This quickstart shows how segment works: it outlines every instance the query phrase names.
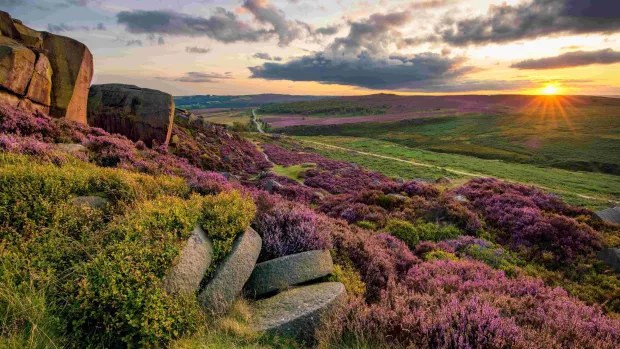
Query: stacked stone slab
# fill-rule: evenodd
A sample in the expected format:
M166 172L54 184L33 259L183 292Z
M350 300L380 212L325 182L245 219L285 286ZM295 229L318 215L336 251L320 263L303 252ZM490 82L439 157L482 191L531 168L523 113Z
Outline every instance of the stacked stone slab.
M322 316L338 305L346 295L344 285L338 282L322 282L311 284L333 272L333 263L329 250L316 250L282 257L257 264L246 286L246 293L252 297L258 297L273 296L259 300L255 303L254 314L251 325L256 331L263 331L276 335L292 336L307 343L313 343L315 329L320 325Z
M175 104L171 95L160 91L138 87L133 85L115 84L106 84L102 85L93 85L90 89L88 100L88 123L92 126L99 127L111 133L119 133L134 141L141 140L150 147L154 145L167 145L170 140L175 113Z
M235 240L232 251L216 269L212 278L198 296L199 303L207 313L214 314L221 314L225 312L242 291L245 284L252 273L262 247L262 239L253 229L249 228Z
M86 123L86 106L89 86L93 75L93 56L85 45L73 39L45 32L39 32L28 27L5 12L0 11L0 103L24 110L48 113L52 116Z
M287 289L292 286L315 280L333 273L333 262L329 251L325 250L314 250L274 259L257 264L251 276L246 285L246 294L254 298L265 296L265 295Z

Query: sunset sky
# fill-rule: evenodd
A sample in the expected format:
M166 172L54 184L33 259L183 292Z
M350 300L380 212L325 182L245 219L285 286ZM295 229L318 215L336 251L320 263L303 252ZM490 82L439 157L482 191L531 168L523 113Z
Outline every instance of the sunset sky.
M450 93L543 93L551 84L562 94L620 95L620 0L507 0L495 1L449 0L378 1L362 0L247 0L243 1L193 0L0 0L0 8L31 27L72 37L86 44L95 56L95 83L129 83L162 90L177 95L283 93L287 94L348 95L384 92L445 94Z

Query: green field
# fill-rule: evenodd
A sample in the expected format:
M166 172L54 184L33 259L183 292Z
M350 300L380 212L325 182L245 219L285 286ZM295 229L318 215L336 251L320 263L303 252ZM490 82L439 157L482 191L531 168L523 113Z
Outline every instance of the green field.
M456 185L476 176L490 176L509 181L534 185L556 194L569 203L594 209L604 208L620 204L620 177L608 174L583 172L541 167L528 164L513 163L496 160L489 160L455 154L448 154L406 147L391 142L362 138L321 136L323 137L295 137L306 146L329 158L353 162L393 177L401 177L405 179L419 179L434 180L441 177L456 179ZM341 147L353 150L349 151L321 145L314 142ZM412 164L397 159L419 163ZM353 151L365 152L370 154L362 154ZM389 158L382 158L378 156L384 156Z
M396 145L439 153L464 155L482 159L489 159L578 171L587 171L620 175L620 107L599 105L574 108L554 109L550 108L516 113L474 113L407 120L396 122L384 122L315 126L300 126L283 129L286 134L301 136L323 136L352 137L389 142Z
M249 124L251 120L251 113L250 109L239 109L221 110L215 109L213 110L208 110L194 111L194 113L209 123L227 126L233 126L233 124L238 123Z

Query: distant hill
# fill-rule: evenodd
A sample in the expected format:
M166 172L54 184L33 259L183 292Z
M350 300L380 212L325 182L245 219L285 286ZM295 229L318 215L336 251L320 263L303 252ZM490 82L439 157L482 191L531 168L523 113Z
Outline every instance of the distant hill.
M186 109L228 108L241 108L258 107L269 104L290 102L303 101L310 101L331 98L327 96L310 96L294 95L272 94L261 94L257 95L224 96L212 95L206 95L184 96L174 97L176 107Z

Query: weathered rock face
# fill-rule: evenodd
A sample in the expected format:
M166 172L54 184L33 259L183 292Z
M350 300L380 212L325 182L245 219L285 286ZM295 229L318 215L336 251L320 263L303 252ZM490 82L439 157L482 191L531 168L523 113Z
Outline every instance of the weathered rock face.
M282 257L257 264L251 276L246 285L247 294L252 297L258 297L296 285L317 279L328 275L333 272L333 263L329 250L315 250Z
M160 91L142 88L133 85L113 84L93 85L90 89L88 101L88 123L92 126L100 127L109 132L122 134L134 141L143 140L149 147L155 144L169 144L175 112L174 102L172 96Z
M313 343L315 330L321 322L321 318L326 312L333 311L338 304L346 297L346 291L344 285L338 282L327 282L307 286L297 287L267 299L256 302L251 326L258 331L264 331L276 335L292 336L307 343Z
M49 61L45 55L40 54L34 67L34 71L28 88L27 97L28 99L46 106L50 106L51 102L52 74L52 69Z
M616 224L620 224L620 207L615 207L613 208L612 208L597 212L594 214L594 218L611 223Z
M184 295L192 295L198 290L201 282L212 261L214 250L213 244L211 240L200 227L196 227L180 254L177 263L173 266L164 279L164 287L169 294Z
M93 72L93 62L92 55L86 46L75 40L45 32L39 32L28 27L5 12L0 11L0 87L0 102L16 108L32 111L40 111L56 117L61 117L80 122L86 123L86 110L88 91Z
M50 115L56 117L63 117L67 119L83 123L87 122L86 114L87 110L87 103L90 83L93 75L93 56L87 47L83 44L75 40L61 36L42 32L43 48L48 54L49 61L53 71L52 82L51 105Z
M199 295L198 299L205 312L217 314L225 312L242 290L253 270L261 250L262 244L262 240L258 234L249 227L243 234L236 239L231 252L217 268L213 277L207 285Z
M0 85L13 93L21 96L25 96L28 85L32 78L36 59L35 53L11 39L4 38L0 38Z
M617 272L620 273L620 249L612 248L607 248L602 250L597 253L597 259L601 260L604 263L609 266Z

